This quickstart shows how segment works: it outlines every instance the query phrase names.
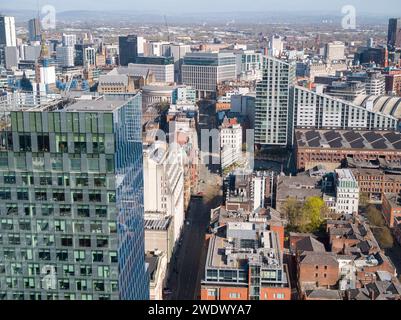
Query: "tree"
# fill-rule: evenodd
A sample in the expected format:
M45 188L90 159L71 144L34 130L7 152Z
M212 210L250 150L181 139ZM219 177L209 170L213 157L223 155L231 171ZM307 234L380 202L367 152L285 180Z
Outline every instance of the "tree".
M368 206L369 202L369 197L368 193L364 192L361 192L359 196L359 204L361 207L365 207Z
M387 249L392 248L394 244L394 240L392 235L390 231L387 227L385 227L378 230L376 232L376 237L380 245L383 249Z
M290 228L301 232L314 232L320 229L324 220L323 216L327 209L325 205L323 200L319 197L311 197L306 199L305 203L303 205L297 200L293 198L288 198L284 206L283 212L287 220L288 218L289 226Z
M313 232L319 230L324 220L323 217L323 213L325 206L323 199L319 197L309 197L305 202L302 209L302 215L304 219L304 223L302 229L308 232Z
M300 219L299 214L301 209L301 205L299 201L294 198L288 198L284 205L284 211L283 209L284 217L284 218L288 220L289 224L289 226L295 229L297 229L300 223Z
M369 205L367 208L367 217L370 223L374 226L379 227L383 227L385 224L385 222L381 213L374 205Z

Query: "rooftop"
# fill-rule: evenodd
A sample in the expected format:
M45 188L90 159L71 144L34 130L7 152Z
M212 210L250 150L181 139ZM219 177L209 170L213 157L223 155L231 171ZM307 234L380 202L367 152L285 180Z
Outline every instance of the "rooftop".
M64 111L71 112L111 112L121 107L126 104L126 100L114 100L110 101L104 100L81 100L83 101L78 101L64 108Z
M307 148L338 149L378 150L392 150L401 151L401 133L386 131L365 131L343 130L296 130L296 140L298 149Z

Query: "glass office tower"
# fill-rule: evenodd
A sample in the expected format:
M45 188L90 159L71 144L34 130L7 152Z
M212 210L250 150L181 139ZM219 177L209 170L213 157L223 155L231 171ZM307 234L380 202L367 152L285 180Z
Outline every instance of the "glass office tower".
M141 94L125 100L66 100L22 111L3 112L0 118L1 129L0 156L0 299L58 299L62 300L79 299L85 300L96 299L148 299L149 291L144 256L142 149L141 134Z

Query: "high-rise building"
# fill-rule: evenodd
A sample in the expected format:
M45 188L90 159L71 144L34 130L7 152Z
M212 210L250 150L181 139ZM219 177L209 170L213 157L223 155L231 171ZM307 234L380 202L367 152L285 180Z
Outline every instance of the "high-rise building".
M390 49L394 49L401 48L401 18L393 18L389 20L388 31L388 46Z
M17 46L16 39L15 21L14 17L6 16L0 16L0 46L8 46L15 47Z
M339 41L334 41L336 42L331 42L326 44L325 49L325 58L328 63L335 61L344 60L345 58L345 47L344 43Z
M18 60L19 62L18 56L18 52L17 47L13 47L9 46L4 48L5 62L5 67L8 69L16 68L18 65Z
M293 137L293 125L290 94L290 86L294 83L295 79L296 67L295 63L290 63L271 57L263 57L263 80L257 84L256 92L255 113L255 143L260 145L281 146L291 145Z
M2 178L0 184L1 237L0 258L0 299L67 300L77 299L81 300L116 299L128 300L149 298L149 282L145 267L143 212L143 176L141 126L141 94L128 99L112 98L93 100L58 100L51 104L33 106L29 111L11 111L8 122L2 125L2 135L8 139L1 139L0 152L0 169Z
M90 66L95 66L96 64L96 52L95 48L91 47L88 47L84 49L83 64L85 66L89 65Z
M210 52L193 52L185 55L182 67L182 83L192 87L197 90L198 97L208 96L216 94L218 84L225 81L236 80L236 60L235 55L231 52L220 52L216 53Z
M229 119L225 118L220 128L220 160L221 168L224 169L234 164L242 159L242 129L241 125L237 123L237 121L233 119Z
M350 101L341 100L326 94L316 92L300 86L296 86L291 89L292 93L292 107L294 118L294 124L296 128L309 129L346 129L350 130L354 129L363 130L397 130L398 120L394 115L384 113L384 109L392 111L393 107L385 108L381 105L376 107L372 104L360 105L359 101L365 101L369 100L366 95L359 96L358 100ZM389 100L387 96L382 98L386 101Z
M138 55L138 43L137 36L135 35L130 35L126 36L120 36L119 39L119 61L121 66L128 66L129 63L135 63Z
M76 44L74 47L75 50L74 63L75 66L84 66L86 61L88 61L88 57L86 56L88 47L89 48L93 48L92 47L90 44ZM95 56L93 56L93 60L95 61Z
M273 35L270 40L270 54L275 57L279 57L280 56L284 49L284 43L282 37L278 35Z
M174 59L174 66L175 80L178 84L182 82L181 69L183 63L184 57L187 53L191 52L191 50L190 45L178 44L171 44L170 47L170 53L171 55Z
M40 41L41 37L41 32L40 21L38 18L34 18L30 20L29 20L28 24L29 36L29 40L32 41Z
M74 47L68 46L62 46L56 48L56 54L57 64L62 67L69 67L74 66Z
M335 211L340 214L346 214L350 215L358 213L359 199L359 188L358 183L355 177L350 169L336 169L335 174L336 204Z
M74 47L77 42L77 39L75 34L63 34L62 37L62 42L63 46L69 46Z
M173 233L174 237L173 246L178 242L184 223L185 216L184 209L184 172L183 163L179 156L179 152L164 142L160 141L144 148L144 204L145 212L156 212L160 213L165 217L172 217L173 225Z
M174 62L172 57L160 57L154 56L152 57L137 57L135 63L129 63L129 68L138 73L141 74L149 72L153 73L157 82L170 83L174 83Z

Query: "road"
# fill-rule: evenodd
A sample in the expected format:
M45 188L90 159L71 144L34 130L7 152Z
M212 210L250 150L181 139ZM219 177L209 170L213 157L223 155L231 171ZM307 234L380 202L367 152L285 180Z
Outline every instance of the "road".
M170 269L170 275L166 286L171 290L171 294L165 299L178 300L194 300L199 299L200 289L200 283L203 276L207 249L205 243L206 232L210 222L210 210L220 205L222 199L221 176L217 174L219 168L218 164L209 166L201 164L199 168L199 182L198 187L194 193L203 192L203 198L192 197L187 215L187 223L185 223L181 243L174 257L172 257ZM210 129L216 126L214 119L214 109L212 105L205 103L201 107L200 123L205 123L198 129Z

